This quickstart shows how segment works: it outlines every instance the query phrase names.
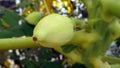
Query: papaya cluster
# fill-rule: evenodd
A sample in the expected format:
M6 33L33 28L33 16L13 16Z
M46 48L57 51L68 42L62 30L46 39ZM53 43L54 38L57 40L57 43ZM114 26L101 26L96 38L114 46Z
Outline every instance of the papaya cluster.
M58 14L50 14L42 18L39 13L39 12L32 13L26 17L26 20L31 24L32 24L36 25L33 32L33 41L34 41L44 47L52 48L59 52L65 56L67 57L67 62L71 63L71 65L75 64L76 63L85 64L87 68L115 68L112 64L112 67L107 60L104 60L105 54L107 50L112 42L113 41L120 37L120 24L119 20L120 14L119 12L120 8L117 7L120 6L119 2L116 1L118 0L94 0L90 1L86 0L83 0L83 2L86 6L88 13L88 21L87 23L83 21L73 18L66 17ZM110 60L108 61L112 61L114 60Z

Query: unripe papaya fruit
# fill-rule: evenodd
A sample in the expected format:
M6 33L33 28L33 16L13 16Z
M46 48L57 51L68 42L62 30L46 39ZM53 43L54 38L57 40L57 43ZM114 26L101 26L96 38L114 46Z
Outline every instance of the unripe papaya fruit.
M41 44L42 46L47 47L53 48L57 46L60 46L65 44L72 39L74 32L73 25L71 19L67 17L57 14L51 14L47 16L40 20L39 22L35 27L33 33L33 40Z
M42 14L39 12L35 11L35 12L30 13L25 19L29 24L36 25L40 20L42 18Z

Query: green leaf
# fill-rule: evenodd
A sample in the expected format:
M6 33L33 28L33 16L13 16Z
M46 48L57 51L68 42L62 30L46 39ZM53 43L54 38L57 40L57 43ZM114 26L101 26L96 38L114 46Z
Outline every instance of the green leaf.
M65 45L61 47L63 50L63 52L68 53L77 48L78 46L74 44L68 44L66 45Z
M0 32L3 27L2 25L2 21L0 19Z
M19 7L25 7L33 3L31 2L33 1L27 0L23 0L19 5Z
M24 35L25 34L21 31L21 27L19 26L14 26L14 27L4 30L3 29L1 33L0 31L0 38L4 38L17 37Z
M17 14L17 13L10 11L8 11L6 10L2 18L5 22L6 23L10 25L11 27L19 24L18 23L18 22L22 17Z
M33 33L34 26L31 25L27 23L23 23L22 25L17 25L13 27L11 27L7 29L1 31L0 34L0 38L6 38L15 37L19 37L24 35L27 36L32 36L32 31Z
M24 35L28 36L32 36L33 34L33 30L35 26L28 24L29 23L24 23L21 27L21 29L24 34Z

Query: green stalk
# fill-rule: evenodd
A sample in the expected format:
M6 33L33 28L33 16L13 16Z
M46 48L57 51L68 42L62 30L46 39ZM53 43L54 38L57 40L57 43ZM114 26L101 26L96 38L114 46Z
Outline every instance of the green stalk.
M74 36L70 42L67 43L70 44L77 44L84 49L87 49L91 43L95 42L98 38L98 36L96 32L93 32L95 31L88 33L90 32L86 32L83 28L83 30L77 31L75 31Z
M107 11L105 12L114 16L116 16L120 18L120 10L119 5L120 7L120 0L101 0L102 6L103 4L103 9Z
M39 47L39 45L32 40L32 37L27 37L23 38L19 37L21 38L6 38L0 39L0 50L5 50L14 49L27 48L32 48Z
M102 60L105 61L116 63L119 63L120 65L120 58L112 57L103 57Z
M47 9L48 14L50 14L50 12L48 6L46 2L46 0L43 0L43 1L45 5L46 11Z
M61 47L55 47L54 49L60 53L67 57L67 59L71 64L72 65L76 63L82 63L83 64L82 58L82 54L80 53L78 52L80 51L74 50L68 53L64 53Z

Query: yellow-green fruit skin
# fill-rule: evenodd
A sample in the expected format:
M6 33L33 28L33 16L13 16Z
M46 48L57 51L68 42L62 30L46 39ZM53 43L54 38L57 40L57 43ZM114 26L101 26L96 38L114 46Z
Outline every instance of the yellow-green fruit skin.
M57 14L51 14L47 16L40 20L39 22L35 27L33 33L33 37L36 37L37 38L37 42L41 44L42 46L52 48L60 46L65 44L71 40L73 36L74 33L73 26L71 19L67 17Z
M39 22L42 17L42 14L39 14L41 13L36 11L31 13L24 19L30 24L35 25Z

